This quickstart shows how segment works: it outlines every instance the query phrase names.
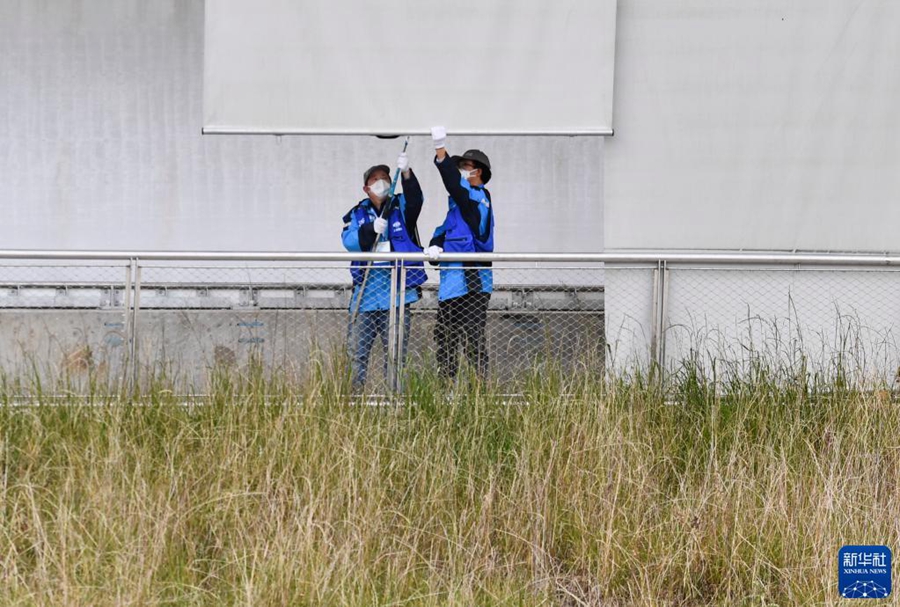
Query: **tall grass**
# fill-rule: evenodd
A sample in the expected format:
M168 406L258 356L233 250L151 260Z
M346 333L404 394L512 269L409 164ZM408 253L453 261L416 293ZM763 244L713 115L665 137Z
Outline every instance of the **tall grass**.
M0 604L507 605L794 605L838 603L836 560L839 547L850 542L897 545L900 414L889 398L840 386L791 386L762 373L724 389L686 367L667 392L638 373L627 380L543 369L527 381L523 398L511 401L474 382L449 391L426 371L407 379L408 402L375 407L360 405L346 396L346 382L324 366L301 383L254 372L214 374L206 396L185 404L158 381L138 403L120 393L58 403L0 407Z

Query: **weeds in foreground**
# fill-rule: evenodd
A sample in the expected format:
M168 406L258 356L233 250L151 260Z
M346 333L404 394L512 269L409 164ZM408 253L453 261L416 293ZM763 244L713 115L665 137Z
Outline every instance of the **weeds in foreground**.
M838 603L835 556L845 543L897 544L900 414L895 403L845 385L794 385L776 373L758 373L744 381L713 382L696 367L685 366L665 389L638 372L627 380L541 367L514 400L474 381L448 388L427 370L406 377L407 401L367 407L349 397L345 380L324 362L302 380L254 371L218 370L203 395L185 401L158 380L139 401L122 392L17 406L7 397L0 411L0 604L67 604L494 605L793 605Z

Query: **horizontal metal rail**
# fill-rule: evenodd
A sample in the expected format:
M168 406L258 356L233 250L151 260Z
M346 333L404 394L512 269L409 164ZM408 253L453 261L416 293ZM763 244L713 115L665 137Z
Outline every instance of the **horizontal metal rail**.
M900 266L900 254L763 253L728 252L724 253L667 251L608 251L601 253L493 253L441 254L440 261L547 263L666 264L754 265L871 266L875 267ZM276 262L349 262L354 260L367 261L429 261L425 255L418 253L278 252L190 251L159 251L91 250L73 251L51 250L0 250L0 259L65 260L111 260L170 261L186 262L201 261Z
M204 125L201 130L203 135L236 135L281 136L306 135L343 137L348 136L371 136L389 139L397 138L401 135L393 132L389 133L359 129L324 129L298 128L283 126L258 127L241 125L212 125ZM454 130L452 135L473 136L541 136L545 137L560 136L611 136L615 133L612 128L600 128L596 129L575 129L534 131L517 129L513 130ZM403 135L420 136L430 136L432 132L424 130L403 131Z

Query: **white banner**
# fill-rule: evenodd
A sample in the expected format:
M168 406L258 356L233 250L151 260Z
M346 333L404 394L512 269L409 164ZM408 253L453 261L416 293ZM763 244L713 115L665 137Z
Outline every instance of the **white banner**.
M207 0L205 34L204 133L424 134L435 124L444 124L452 134L611 134L616 12L616 0L458 0L451 2L420 0Z

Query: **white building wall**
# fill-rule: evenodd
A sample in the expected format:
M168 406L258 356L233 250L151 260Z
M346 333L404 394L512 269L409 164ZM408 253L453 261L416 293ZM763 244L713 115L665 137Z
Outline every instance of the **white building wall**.
M890 1L800 0L776 3L745 2L740 0L621 0L618 7L614 118L615 135L605 147L605 243L611 249L897 251L900 201L900 74L896 60L900 55L900 3ZM718 360L739 360L753 347L767 352L778 346L795 354L798 344L821 369L831 365L848 326L861 368L889 379L896 369L897 347L893 341L894 326L900 319L896 274L755 272L744 270L692 272L672 270L666 320L667 364L673 367L696 352ZM649 302L635 308L639 292L649 301L653 292L646 276L609 271L606 292L607 336L616 361L647 361L650 349Z
M608 141L606 152L606 244L607 248L898 251L896 227L900 222L900 111L900 36L900 3L895 1L795 0L788 2L748 2L744 0L620 0L618 10L614 116L615 136Z
M362 171L373 163L394 163L402 142L371 137L334 137L201 136L202 100L203 0L3 0L0 4L0 201L5 209L0 234L2 248L320 251L340 250L341 216L364 195L361 190ZM468 147L481 147L496 165L490 188L495 199L498 251L599 251L602 247L603 140L599 137L452 137L449 149L460 153ZM413 138L408 151L428 197L419 228L425 240L446 212L446 197L431 161L433 150L428 136Z

